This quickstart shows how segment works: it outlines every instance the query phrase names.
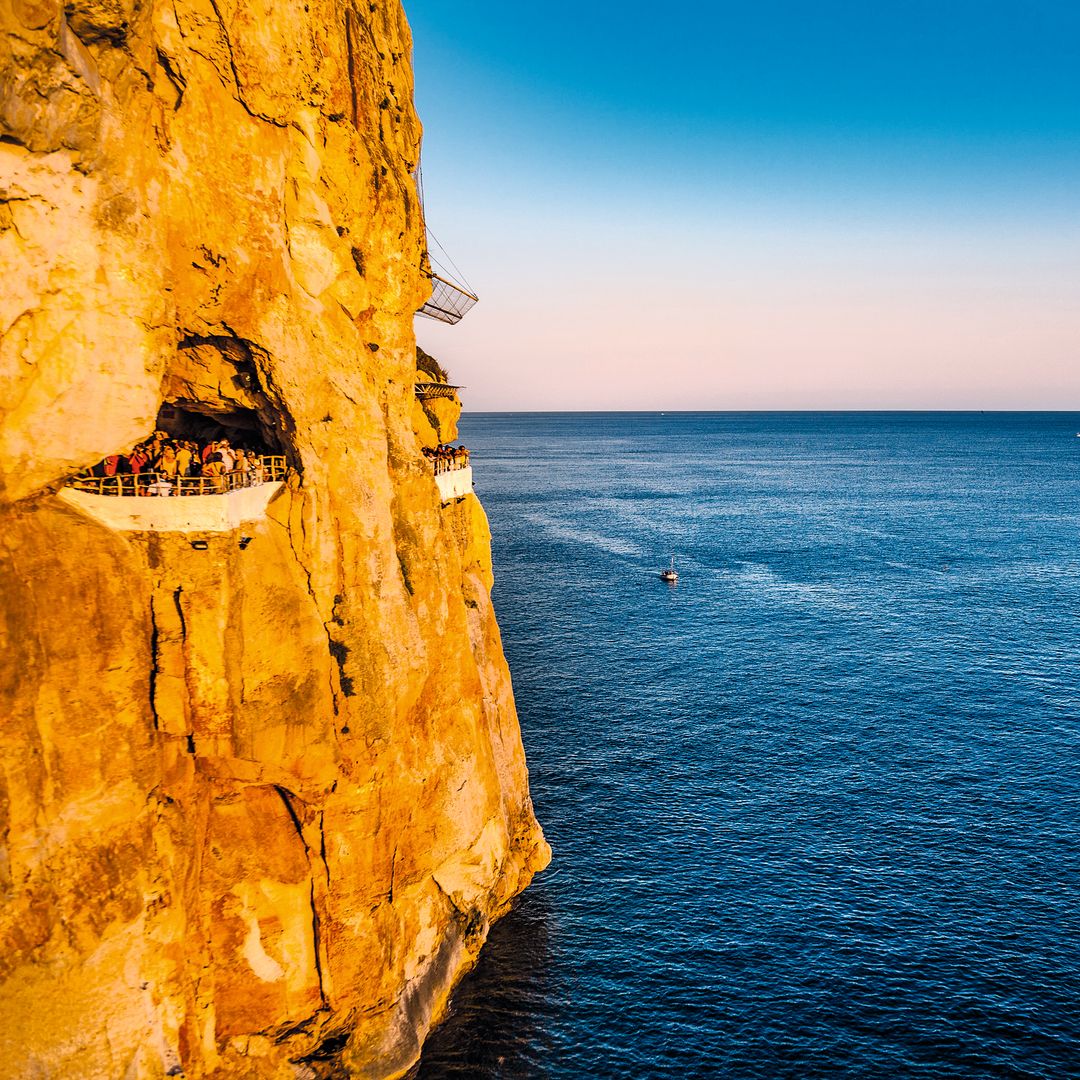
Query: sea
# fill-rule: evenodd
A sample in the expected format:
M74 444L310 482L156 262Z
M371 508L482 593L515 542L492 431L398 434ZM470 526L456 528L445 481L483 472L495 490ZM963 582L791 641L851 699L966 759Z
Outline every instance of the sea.
M555 852L552 863L493 931L478 966L456 992L448 1019L429 1039L417 1076L435 1078L1041 1078L1080 1077L1080 413L561 413L469 415L460 428L494 535L495 603L513 679L537 815ZM658 578L674 556L678 584Z

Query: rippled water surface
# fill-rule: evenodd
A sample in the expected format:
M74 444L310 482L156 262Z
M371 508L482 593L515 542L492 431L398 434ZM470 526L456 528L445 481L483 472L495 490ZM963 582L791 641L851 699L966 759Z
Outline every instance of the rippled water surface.
M537 414L468 416L462 428L494 534L495 599L514 681L537 812L555 851L553 864L493 933L479 968L457 994L451 1018L428 1045L420 1077L1046 1077L1080 1076L1080 416L904 414ZM673 552L681 578L674 588L657 579Z

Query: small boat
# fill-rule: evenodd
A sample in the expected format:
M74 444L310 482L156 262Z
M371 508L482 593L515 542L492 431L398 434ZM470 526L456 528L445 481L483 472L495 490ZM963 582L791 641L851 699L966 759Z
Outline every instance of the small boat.
M676 583L678 580L678 574L674 567L674 556L672 556L670 568L663 570L660 574L661 581L662 580L669 583Z

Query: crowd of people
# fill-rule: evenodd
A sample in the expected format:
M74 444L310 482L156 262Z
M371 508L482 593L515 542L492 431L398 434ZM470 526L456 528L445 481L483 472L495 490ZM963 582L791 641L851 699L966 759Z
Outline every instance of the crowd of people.
M434 470L437 475L446 472L467 467L469 463L469 449L464 446L454 446L450 444L441 444L435 448L424 447L422 452L433 464Z
M212 487L213 491L226 491L234 488L262 483L269 479L264 461L255 450L232 446L228 437L200 443L194 440L173 437L162 431L156 431L150 438L137 445L127 454L117 454L106 457L86 475L103 479L132 477L133 488L147 494L169 495L176 489ZM211 485L193 485L183 483L195 478L210 478Z
M233 446L227 437L203 442L171 436L160 430L125 454L110 455L78 477L76 485L107 494L133 493L150 495L191 494L225 492L281 478L279 466L269 465L256 450ZM464 445L441 444L434 448L423 447L424 456L431 462L436 475L468 467L470 451Z

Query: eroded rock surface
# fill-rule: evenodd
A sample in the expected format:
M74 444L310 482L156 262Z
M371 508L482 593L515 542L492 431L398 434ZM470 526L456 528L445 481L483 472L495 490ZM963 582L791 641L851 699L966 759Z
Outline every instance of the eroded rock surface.
M0 669L0 1075L16 1078L271 1077L392 1076L408 1068L455 980L473 962L488 927L549 857L532 809L511 687L489 594L492 581L487 521L474 496L441 507L420 444L452 430L457 413L431 421L415 401L416 358L411 315L424 298L422 222L413 181L420 131L413 109L409 30L397 2L236 3L219 0L12 0L0 6L0 414L0 625L4 662ZM66 477L150 434L163 402L212 416L242 410L288 459L294 474L263 519L233 534L116 533L55 497Z

